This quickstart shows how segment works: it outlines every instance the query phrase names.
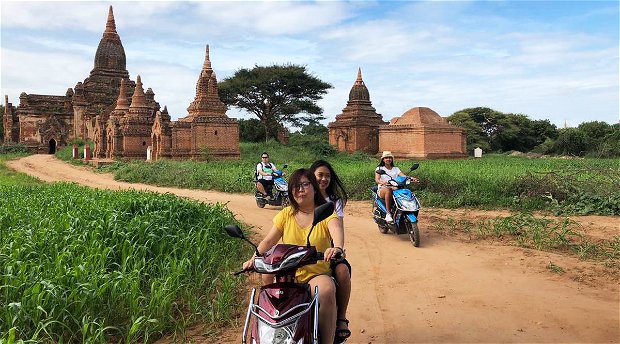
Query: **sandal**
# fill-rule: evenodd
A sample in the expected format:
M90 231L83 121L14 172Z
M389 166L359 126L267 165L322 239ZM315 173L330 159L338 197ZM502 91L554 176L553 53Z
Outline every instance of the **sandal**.
M337 324L341 322L345 323L347 325L347 329L336 329L335 334L335 339L334 344L339 344L343 343L351 336L351 332L348 328L349 320L345 319L337 319Z

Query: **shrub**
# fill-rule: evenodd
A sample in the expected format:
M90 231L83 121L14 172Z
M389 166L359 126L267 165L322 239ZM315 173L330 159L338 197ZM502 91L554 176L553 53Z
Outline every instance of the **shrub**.
M1 145L0 146L0 154L6 154L25 153L30 153L30 152L25 145L17 143L5 143Z

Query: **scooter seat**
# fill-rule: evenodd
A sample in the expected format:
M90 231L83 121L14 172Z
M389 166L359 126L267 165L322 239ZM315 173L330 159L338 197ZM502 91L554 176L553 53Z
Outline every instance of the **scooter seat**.
M373 185L375 186L371 187L371 190L376 193L377 193L378 189L378 185Z

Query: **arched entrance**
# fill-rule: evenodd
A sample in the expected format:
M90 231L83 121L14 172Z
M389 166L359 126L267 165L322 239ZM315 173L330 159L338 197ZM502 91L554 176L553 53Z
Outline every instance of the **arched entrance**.
M55 154L57 146L57 144L56 140L52 138L49 142L49 149L48 154Z

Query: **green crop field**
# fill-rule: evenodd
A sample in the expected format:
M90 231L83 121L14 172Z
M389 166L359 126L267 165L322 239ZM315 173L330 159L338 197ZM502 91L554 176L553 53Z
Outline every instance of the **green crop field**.
M2 156L0 162L0 343L12 343L22 341L59 343L66 342L151 342L166 334L183 334L187 326L202 322L214 327L226 323L238 306L238 291L244 280L229 274L242 264L240 259L251 254L245 246L227 237L223 230L224 225L235 222L231 212L221 205L207 205L173 196L131 191L101 191L66 183L44 184L7 170L3 162L10 156Z

